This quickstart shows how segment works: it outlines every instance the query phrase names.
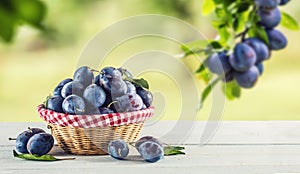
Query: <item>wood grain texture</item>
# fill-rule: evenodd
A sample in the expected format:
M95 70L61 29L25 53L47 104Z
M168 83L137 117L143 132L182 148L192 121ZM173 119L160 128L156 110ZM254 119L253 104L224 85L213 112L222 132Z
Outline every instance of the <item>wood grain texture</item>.
M276 173L300 173L300 138L298 129L300 126L300 122L277 122L223 122L214 136L208 144L204 145L199 145L199 134L203 128L206 122L199 122L193 129L184 141L178 144L185 144L186 150L186 155L174 156L170 156L156 163L147 163L142 160L135 149L131 147L128 160L120 161L114 159L107 155L101 156L75 156L76 160L68 161L46 162L36 162L13 158L12 151L14 148L14 142L7 139L9 137L15 137L17 133L25 130L27 126L46 128L46 124L42 123L0 123L0 174L5 173L32 173L36 172L43 173L62 173L66 174L73 173L140 173L189 173L218 174L224 173L235 174L239 173L244 174L263 173L261 174ZM173 122L160 122L154 125L148 125L142 130L142 135L155 135L160 136L170 143L176 132L170 133L165 133L172 129ZM55 146L50 153L58 157L66 157L73 156L63 152L59 147Z

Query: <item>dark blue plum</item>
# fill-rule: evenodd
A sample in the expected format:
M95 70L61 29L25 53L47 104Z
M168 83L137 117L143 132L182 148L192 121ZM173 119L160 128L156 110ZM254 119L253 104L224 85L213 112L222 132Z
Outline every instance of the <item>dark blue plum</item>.
M85 113L86 106L84 100L80 97L76 95L72 94L65 98L62 104L62 107L65 113L72 114L80 115L84 113Z
M68 82L68 83L64 85L61 91L61 95L64 99L65 98L70 95L74 94L80 96L82 96L83 90L84 92L84 87L80 82L76 81L71 81L73 82Z
M256 64L256 66L260 74L261 76L264 70L264 67L262 62L258 64Z
M266 30L269 41L269 46L271 50L280 50L286 47L287 45L287 40L283 33L282 34L279 30L273 29L269 30Z
M257 13L260 17L260 19L259 24L263 26L268 29L271 29L275 27L280 23L281 19L281 13L279 9L280 8L275 8L271 10L263 10L261 9L257 11Z
M151 92L140 87L136 87L136 93L142 98L143 102L146 106L147 107L151 106L153 100L153 96Z
M119 97L127 93L127 85L122 79L118 78L112 78L109 82L110 89L111 91L109 92L111 95L113 99L117 97Z
M135 147L139 152L139 148L142 143L147 141L151 141L157 143L161 146L163 146L163 143L158 139L152 136L144 136L142 137L135 142Z
M69 82L74 81L70 78L66 78L68 79L65 79L58 84L55 88L53 92L53 95L56 96L61 96L61 91L64 85L68 83Z
M40 133L32 136L29 140L27 144L27 150L28 150L30 154L38 155L41 156L47 154L52 148L54 144L54 139L52 135L47 133Z
M87 86L93 83L94 77L94 75L92 71L89 67L85 66L81 66L83 67L78 68L75 72L73 76L74 81L78 81L79 82L86 87Z
M99 112L102 114L109 114L114 113L114 110L111 109L106 107L99 107Z
M47 104L46 108L54 111L60 113L64 113L63 108L62 110L62 105L64 98L60 96L53 96L47 100Z
M259 75L259 71L257 67L256 66L252 66L248 71L244 72L236 72L235 71L234 76L239 86L243 88L252 88L256 83L258 79Z
M142 157L145 161L153 163L158 161L163 158L164 154L164 152L163 147L159 144L155 142L151 141L146 141L142 143L141 143L138 148L139 149L138 151Z
M39 128L29 128L28 130L24 131L20 134L17 136L16 141L16 150L21 153L29 153L27 149L27 144L30 138L34 135L38 133L44 133L45 131Z
M255 37L252 38L248 38L243 42L247 44L255 51L256 55L257 58L256 63L259 63L270 58L270 52L267 45L261 40L257 38L253 38Z
M229 62L229 56L227 56L227 52L225 51L221 52L212 54L212 55L207 59L206 64L211 72L212 72L219 75L224 74L225 74L231 70L232 68Z
M28 130L26 131L29 131L33 133L34 134L43 133L46 132L42 129L40 128L34 128L28 127Z
M280 1L281 0L255 0L255 3L258 7L266 9L271 9L275 8L279 5Z
M248 45L245 43L240 43L235 46L233 54L230 56L229 60L232 67L237 71L244 72L250 69L255 63L257 59L256 56L256 54L253 48L252 48Z
M74 80L70 78L68 78L63 80L56 86L63 86L68 83Z
M96 77L95 75L94 82L95 84L99 86L101 86L100 83L100 75L99 73Z
M61 96L61 91L63 87L64 86L56 86L53 92L53 95L56 96Z
M138 94L134 93L129 93L115 99L113 104L117 112L127 112L136 111L141 109L143 105L144 104L142 99Z
M112 89L111 88L111 81L114 79L118 79L122 80L122 75L119 70L116 69L112 67L107 67L102 69L99 75L100 75L99 80L100 86L104 88L104 89L107 93L111 93Z
M124 82L126 83L127 87L127 92L125 93L136 93L136 87L130 82L125 80Z
M227 83L233 81L234 79L234 71L229 71L231 72L226 73L224 77L223 76L222 81Z
M281 0L279 5L285 5L289 2L291 1L289 0Z
M108 147L108 152L113 158L121 160L127 157L129 153L129 148L126 142L122 140L118 139L119 140L114 140L109 142Z
M94 106L98 108L99 107L103 105L106 99L106 95L104 91L101 87L96 85L97 84L91 84L84 90L83 97L89 104Z

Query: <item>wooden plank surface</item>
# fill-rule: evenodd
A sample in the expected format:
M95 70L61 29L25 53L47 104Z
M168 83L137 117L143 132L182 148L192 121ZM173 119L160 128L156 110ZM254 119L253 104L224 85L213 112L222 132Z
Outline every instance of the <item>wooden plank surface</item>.
M8 137L14 137L28 126L46 128L46 123L0 123L0 174L5 173L31 173L35 172L44 173L117 173L164 173L202 173L206 174L231 173L235 174L254 173L300 173L300 136L297 130L300 126L300 122L222 122L216 133L209 143L204 145L200 145L199 140L201 136L201 132L205 126L206 122L198 122L186 137L180 144L184 144L186 148L186 155L165 157L165 159L153 164L143 162L134 148L130 149L129 160L123 161L119 161L107 156L75 156L77 160L69 161L47 162L34 162L13 158L12 153L12 149L14 149L14 142L8 141ZM177 124L174 122L165 122L161 121L154 125L146 125L141 135L154 135L158 137L163 137L165 142L172 142L176 132L171 133L167 130L172 130L172 125ZM56 156L61 157L74 156L65 153L55 146L50 153Z

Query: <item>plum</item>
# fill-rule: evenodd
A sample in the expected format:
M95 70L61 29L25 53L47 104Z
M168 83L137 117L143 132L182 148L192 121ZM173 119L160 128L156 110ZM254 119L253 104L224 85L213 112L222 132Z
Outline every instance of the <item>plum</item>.
M71 81L64 85L61 91L61 95L64 99L65 98L70 95L73 94L77 94L75 95L81 96L84 90L84 87L80 82L76 81Z
M226 51L222 51L222 52L212 54L207 60L206 64L211 72L212 72L219 75L224 74L225 74L231 70L232 68L229 62L229 56L228 56Z
M29 140L27 144L27 149L30 154L38 155L41 156L47 154L52 148L54 144L54 139L52 135L47 133L40 133L32 136Z
M117 97L119 97L127 93L127 84L120 78L114 78L116 77L113 78L109 80L110 92L109 92L111 95L113 99Z
M62 107L65 113L72 114L76 114L80 115L84 113L85 113L86 106L84 100L80 97L76 95L72 94L65 98L62 104Z
M127 92L125 93L136 93L136 87L130 82L126 80L124 82L126 83L127 87Z
M137 94L142 98L143 102L146 106L147 107L151 106L153 100L153 96L151 92L142 88L142 87L137 86L136 89Z
M92 71L89 67L85 66L81 66L83 67L78 68L74 73L73 77L74 81L78 81L79 82L84 86L86 87L87 86L93 83L94 77L94 75Z
M59 96L54 96L50 97L47 101L47 105L46 108L54 111L60 113L64 113L64 112L62 108L62 103L64 99L63 97Z
M257 59L256 56L256 54L253 48L250 47L250 46L245 43L238 43L235 47L232 55L230 55L229 61L234 70L241 72L244 72L250 69L255 63Z
M282 34L279 30L273 29L269 30L266 30L267 35L269 40L269 46L271 50L279 50L285 48L287 45L287 40L283 33Z
M152 141L157 143L162 146L163 146L163 143L158 139L152 136L144 136L142 137L135 142L135 147L138 151L139 149L139 147L143 142L148 141Z
M291 0L281 0L279 5L285 5Z
M235 71L234 76L239 86L245 88L252 88L254 86L258 79L259 75L259 71L257 67L256 66L252 66L248 71L244 72L236 72Z
M138 150L138 151L142 157L145 161L153 163L158 161L164 157L164 152L163 147L159 144L155 142L151 141L145 141L139 145Z
M278 7L271 10L265 10L259 9L257 12L257 13L260 17L260 19L259 24L263 26L268 29L271 29L275 27L280 23L281 19L281 13Z
M256 59L257 57L256 63L259 63L269 58L270 56L270 52L267 45L261 40L257 38L253 37L251 38L247 38L245 41L244 39L244 43L248 44L255 52L256 54Z
M254 1L257 6L261 8L267 9L271 9L275 8L279 5L280 1L281 0L256 0Z
M85 89L83 93L83 97L89 104L94 106L98 108L98 107L102 106L106 99L106 95L104 91L101 87L96 85L97 84L91 84Z
M27 149L27 144L30 138L34 135L40 133L44 133L45 131L39 128L28 128L28 130L24 131L17 136L16 141L16 150L21 153L29 153Z
M127 112L136 111L141 109L143 105L143 101L141 97L138 94L134 93L128 93L130 94L126 94L120 97L118 97L114 100L115 102L113 104L117 112Z
M127 144L124 140L118 139L116 140L110 141L108 145L108 152L113 158L121 160L125 158L129 153L129 148Z
M61 96L61 91L64 85L68 83L69 82L74 81L70 78L68 78L63 80L56 86L56 87L53 92L53 95L56 96Z
M264 67L262 62L260 63L259 63L255 65L259 71L259 73L261 76L264 70Z

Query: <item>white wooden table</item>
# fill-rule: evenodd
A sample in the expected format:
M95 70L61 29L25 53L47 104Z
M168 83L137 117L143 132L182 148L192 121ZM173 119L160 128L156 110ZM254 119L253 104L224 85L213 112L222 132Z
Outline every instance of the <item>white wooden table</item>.
M27 161L13 157L12 152L14 148L14 141L8 141L8 137L14 137L29 126L32 127L38 127L46 129L46 123L0 123L0 174L7 173L58 173L71 174L78 173L137 173L178 173L182 174L191 173L211 174L228 173L236 174L259 173L263 174L274 173L300 173L300 121L272 121L258 122L226 121L222 122L217 131L207 144L200 144L200 137L207 122L197 122L189 133L184 136L180 135L180 131L171 129L178 122L172 121L160 121L153 125L147 125L143 130L142 135L152 135L162 138L164 142L175 144L180 144L186 146L186 155L164 157L164 159L156 163L147 163L142 161L135 149L130 149L129 160L123 161L116 160L107 155L103 156L75 156L76 160L49 162L45 162ZM58 157L68 157L73 155L66 154L56 146L49 153ZM190 125L188 121L180 123ZM179 143L173 142L178 141Z

